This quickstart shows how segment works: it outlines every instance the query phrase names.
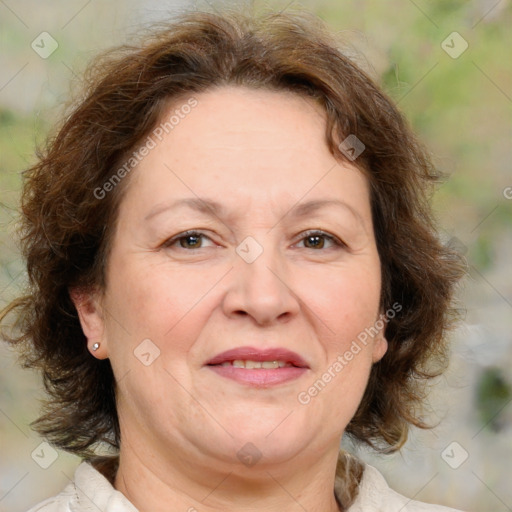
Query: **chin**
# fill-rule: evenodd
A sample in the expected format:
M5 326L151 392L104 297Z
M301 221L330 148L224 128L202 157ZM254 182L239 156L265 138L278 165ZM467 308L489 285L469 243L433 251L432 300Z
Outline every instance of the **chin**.
M289 424L285 419L284 423L282 414L275 422L261 423L255 426L253 417L253 424L239 425L236 431L233 431L234 438L231 444L231 449L238 460L243 460L244 456L260 458L259 464L275 464L284 463L288 461L304 450L311 442L310 436L306 435L307 430L296 424Z

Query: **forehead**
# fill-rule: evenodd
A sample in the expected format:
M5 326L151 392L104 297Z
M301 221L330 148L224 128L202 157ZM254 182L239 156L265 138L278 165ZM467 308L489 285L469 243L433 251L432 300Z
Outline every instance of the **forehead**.
M223 86L197 94L182 97L168 104L161 117L159 127L165 128L161 138L172 140L175 151L184 148L181 144L186 142L186 148L194 147L198 152L215 151L221 154L229 150L230 154L237 154L264 150L268 152L295 152L299 154L306 149L314 156L322 142L326 120L324 110L311 98L288 91L277 91L236 86ZM197 104L189 110L185 107L193 99ZM303 142L308 141L308 147L304 149ZM172 126L165 126L172 119Z
M359 201L368 202L367 180L357 168L333 157L328 148L325 135L326 113L313 99L287 91L275 91L234 86L226 86L199 93L191 93L169 103L163 111L160 121L150 135L155 145L138 165L132 177L138 195L152 196L152 204L184 196L217 197L219 202L248 206L261 204L261 208L297 202L303 197L309 200L342 198L355 202Z

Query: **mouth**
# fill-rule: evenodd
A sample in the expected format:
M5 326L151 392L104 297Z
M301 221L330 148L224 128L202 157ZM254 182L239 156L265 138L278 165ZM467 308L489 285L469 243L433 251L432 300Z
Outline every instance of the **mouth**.
M236 349L225 351L208 361L205 366L212 370L219 376L233 380L239 383L256 387L267 387L283 383L300 377L310 368L303 358L296 353L282 348L270 349L259 349L251 347L241 347Z
M241 347L220 353L206 363L209 366L224 366L222 367L232 366L237 368L254 369L273 369L289 367L309 368L304 359L295 352L280 348L270 349L259 349L251 347Z
M273 369L286 367L290 367L295 366L289 363L283 361L275 360L272 361L268 360L263 361L245 360L241 360L237 359L232 361L224 361L219 365L223 367L231 366L236 368L257 369ZM219 366L217 365L210 365L211 366Z

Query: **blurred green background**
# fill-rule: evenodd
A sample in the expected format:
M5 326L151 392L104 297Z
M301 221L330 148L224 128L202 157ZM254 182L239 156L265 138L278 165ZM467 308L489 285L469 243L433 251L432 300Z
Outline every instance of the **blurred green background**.
M352 446L358 455L379 468L397 491L419 500L435 502L470 511L512 511L510 476L512 453L512 174L512 58L512 4L506 0L463 0L314 1L245 2L254 11L307 9L321 16L336 33L354 59L385 87L434 154L436 164L447 176L433 198L444 239L466 255L469 273L460 290L460 299L466 311L465 320L453 337L453 354L451 368L434 385L429 402L439 426L430 432L415 431L400 455L378 456L365 449ZM25 278L14 237L22 170L34 161L34 145L43 142L53 123L58 119L70 92L80 85L80 73L99 50L124 42L139 28L183 8L214 10L221 2L139 1L27 1L1 0L0 5L0 263L0 306L17 296ZM79 460L62 452L46 470L35 463L41 441L27 426L38 416L38 400L43 393L37 376L18 367L15 356L3 342L0 346L0 511L20 512L60 490L70 479ZM59 44L55 51L43 59L30 45L45 31Z

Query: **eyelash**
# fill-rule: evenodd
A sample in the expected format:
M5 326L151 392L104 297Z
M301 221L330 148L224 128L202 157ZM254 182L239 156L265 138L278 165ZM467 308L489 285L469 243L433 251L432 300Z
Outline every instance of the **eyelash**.
M302 236L299 241L301 241L309 237L316 236L320 236L326 239L334 245L335 247L346 248L346 244L333 235L330 235L323 231L319 230L309 230L302 233ZM199 231L194 230L190 230L179 234L173 237L167 241L162 244L162 247L169 248L173 246L176 243L191 236L202 237L207 238L211 240L208 236L203 233ZM181 247L179 248L190 251L194 251L194 248L188 249ZM324 250L322 247L322 249L306 248L312 250ZM196 249L201 249L204 247L200 247Z

